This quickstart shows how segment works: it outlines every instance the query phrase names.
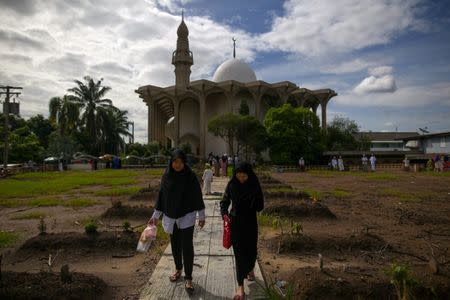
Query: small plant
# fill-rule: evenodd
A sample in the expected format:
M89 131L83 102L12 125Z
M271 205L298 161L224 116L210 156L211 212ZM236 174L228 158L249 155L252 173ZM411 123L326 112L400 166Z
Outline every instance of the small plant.
M280 227L281 223L280 219L281 218L277 217L276 218L272 220L272 228L274 229L278 229Z
M412 291L413 287L417 285L417 281L413 277L410 268L407 266L394 263L384 271L386 275L390 276L390 282L394 287L398 300L408 300L413 298Z
M294 222L296 223L291 224L291 235L298 235L302 233L303 232L303 228L301 223Z
M96 220L90 220L87 224L86 222L85 228L85 232L88 234L95 234L97 233L97 229L98 227L95 221Z
M129 221L125 221L122 226L124 231L126 232L130 231L131 227L131 225Z
M38 225L39 235L45 235L46 233L46 229L47 227L45 222L45 218L42 216L41 215Z
M66 264L61 267L60 278L62 283L68 283L72 282L72 275L69 270L69 266Z
M261 285L263 284L257 282L258 286L259 284L262 289L264 294L265 295L257 296L256 299L277 300L289 300L294 299L294 288L292 284L287 284L286 286L280 287L280 284L270 279L270 282L267 283L267 285Z

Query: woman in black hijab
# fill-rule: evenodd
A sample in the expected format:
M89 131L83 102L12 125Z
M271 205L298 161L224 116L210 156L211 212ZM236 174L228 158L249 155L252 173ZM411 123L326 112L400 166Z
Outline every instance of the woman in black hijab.
M191 294L194 290L192 283L192 273L194 257L193 236L195 222L198 214L199 221L198 224L202 229L205 223L205 207L199 182L195 174L186 163L186 156L183 151L177 149L172 153L169 165L162 177L160 191L153 215L148 224L156 224L161 215L163 215L162 224L165 232L170 234L172 252L176 268L176 272L169 277L170 281L175 282L180 278L184 262L185 282L185 288L187 292Z
M254 275L253 270L256 262L257 252L257 241L258 237L257 214L255 213L262 210L264 206L263 194L257 177L249 163L242 162L235 169L234 175L227 185L223 199L220 203L222 217L229 216L231 220L231 238L235 257L237 281L239 286L234 299L244 299L245 295L243 283L244 279L254 280ZM228 210L231 203L231 211Z

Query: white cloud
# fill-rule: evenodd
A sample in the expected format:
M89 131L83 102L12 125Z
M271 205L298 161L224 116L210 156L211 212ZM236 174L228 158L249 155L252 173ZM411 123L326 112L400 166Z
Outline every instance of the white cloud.
M270 49L299 53L304 56L322 56L332 53L347 53L351 51L390 42L393 38L407 30L414 30L420 20L415 15L415 8L418 2L417 0L402 0L398 1L382 0L341 0L337 3L333 0L314 1L306 0L287 0L284 5L285 15L276 17L272 23L272 30L260 37L265 44L259 50Z
M363 59L357 58L352 60L343 62L338 64L328 65L321 67L320 70L322 73L337 74L341 74L357 72L368 68L377 63L374 62L365 60Z
M393 70L393 67L389 66L378 66L380 67L369 68L369 73L370 75L378 77L381 76L392 74Z
M450 82L441 82L435 84L424 86L415 85L413 86L405 86L393 93L373 93L359 94L354 91L349 91L341 93L338 97L333 98L333 102L340 105L354 107L391 107L418 108L439 105L450 107Z
M364 79L354 88L354 92L359 95L363 94L372 93L394 93L397 89L394 77L391 75L385 75L380 77L370 76Z

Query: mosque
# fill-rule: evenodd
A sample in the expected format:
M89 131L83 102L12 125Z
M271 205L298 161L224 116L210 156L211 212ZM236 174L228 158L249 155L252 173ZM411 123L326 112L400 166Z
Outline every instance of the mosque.
M220 65L215 72L212 81L203 79L190 82L191 67L194 63L193 54L189 49L188 30L183 17L177 31L177 46L172 55L172 63L175 67L175 85L164 87L149 85L139 87L136 91L148 107L148 142L156 141L165 146L172 147L186 143L190 144L194 154L204 159L210 151L216 155L230 152L225 142L220 138L208 132L208 121L216 116L228 113L238 113L242 101L245 100L249 107L250 113L262 122L268 110L272 107L288 103L296 107L303 107L310 108L315 114L319 105L321 106L321 127L326 128L327 104L331 98L337 95L335 91L328 89L312 90L301 88L289 81L269 83L257 79L255 73L249 65L240 59L236 59L235 50L233 52L233 57Z

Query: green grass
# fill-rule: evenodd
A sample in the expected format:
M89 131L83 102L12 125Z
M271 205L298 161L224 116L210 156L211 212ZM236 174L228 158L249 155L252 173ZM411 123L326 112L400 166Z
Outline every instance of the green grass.
M331 178L345 174L345 172L342 172L330 170L309 170L308 173L309 174L316 176L316 177Z
M403 201L414 202L420 202L421 200L415 195L411 193L402 191L394 188L386 188L381 190L381 194L384 196L393 197L397 198Z
M71 199L66 202L63 203L64 206L75 208L85 207L92 206L98 204L97 201L91 199L85 198L73 198L75 199Z
M147 169L146 171L145 169L145 174L157 176L162 176L164 173L165 169Z
M341 188L335 188L334 190L330 192L330 194L339 199L342 199L347 198L352 196L352 192L349 191Z
M392 174L384 172L378 172L374 173L367 173L367 174L366 178L371 180L382 181L389 181L398 180L400 177L397 175Z
M19 235L17 233L0 231L0 248L3 248L12 245L19 239Z
M62 202L63 201L56 198L37 198L39 199L35 199L28 202L28 205L32 206L43 207L57 206L61 204Z
M19 215L11 218L13 220L25 220L40 219L41 217L44 218L47 216L45 213L39 212L30 212L28 213Z
M314 198L319 199L323 198L324 193L323 192L308 188L304 188L303 191L309 195L310 195L310 197Z
M257 218L258 226L271 227L273 223L273 222L276 218L276 217L269 215L261 213L258 213Z
M136 193L143 188L141 187L123 187L121 188L112 188L98 191L94 192L94 195L99 196L115 196L128 195L132 195Z
M18 197L32 197L53 195L62 193L85 186L92 186L99 185L111 187L135 184L140 176L146 174L142 171L130 170L101 170L96 172L84 171L68 171L62 173L58 172L30 173L20 174L10 178L0 181L0 190L2 191L0 199L8 199Z

